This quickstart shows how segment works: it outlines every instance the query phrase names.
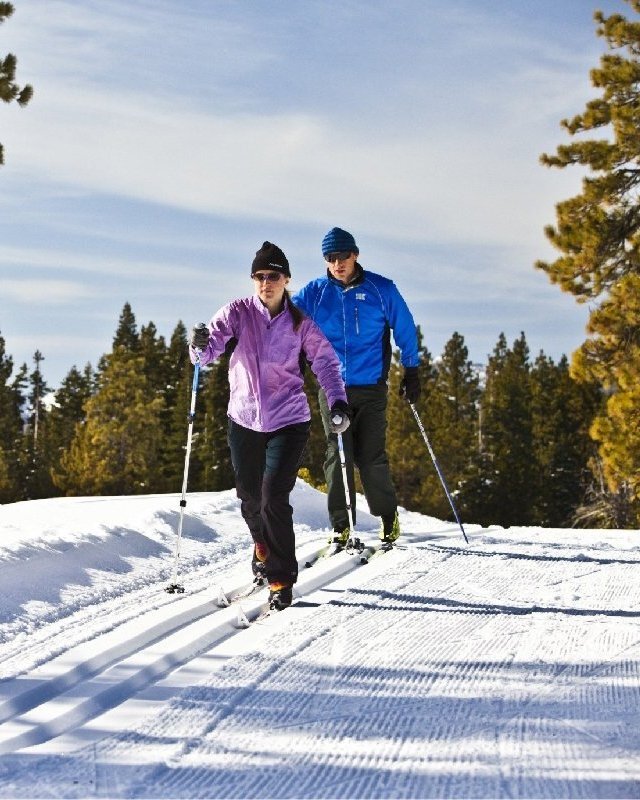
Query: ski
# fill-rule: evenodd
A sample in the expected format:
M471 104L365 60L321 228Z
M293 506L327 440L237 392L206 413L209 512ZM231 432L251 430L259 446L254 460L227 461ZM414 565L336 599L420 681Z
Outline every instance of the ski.
M266 579L260 578L243 587L228 594L220 586L219 589L217 603L219 607L227 607L232 604L248 598L267 586Z
M364 544L359 538L349 539L345 545L341 545L334 542L329 542L326 546L322 548L310 559L305 562L305 568L310 568L320 561L343 552L350 554L357 552L363 552L365 548Z
M310 559L305 562L305 568L310 568L320 561L342 552L344 552L345 548L336 544L331 542L314 554Z
M271 616L281 613L281 612L292 606L286 606L282 608L275 607L268 599L258 610L257 615L252 618L254 619L247 619L247 626L251 624L259 623L264 621Z
M390 542L380 541L366 546L361 553L360 562L363 565L368 563L373 559L378 557L394 549L394 544Z
M250 624L258 624L265 621L274 613L276 613L269 605L267 607L261 610L258 615L254 619L250 621Z

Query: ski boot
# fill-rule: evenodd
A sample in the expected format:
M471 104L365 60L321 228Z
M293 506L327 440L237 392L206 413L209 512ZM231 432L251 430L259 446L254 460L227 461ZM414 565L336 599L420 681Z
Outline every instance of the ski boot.
M382 542L382 549L388 550L392 548L395 542L400 535L400 529L398 515L396 510L393 516L383 516L382 521L382 528L379 534L379 537Z
M256 542L254 546L254 551L251 564L252 570L254 577L254 584L257 586L262 586L267 583L266 570L266 563L269 553L267 545L262 542Z
M343 550L347 545L350 539L351 533L350 529L348 526L344 528L335 528L332 537L329 538L328 543L334 546L336 552Z
M280 582L275 582L270 585L269 602L269 609L279 611L289 607L292 603L292 587Z

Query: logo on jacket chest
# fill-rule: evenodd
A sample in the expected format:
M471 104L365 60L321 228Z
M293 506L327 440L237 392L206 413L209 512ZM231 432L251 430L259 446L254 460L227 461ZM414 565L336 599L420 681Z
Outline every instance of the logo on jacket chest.
M362 292L356 292L355 295L355 299L359 301L365 301L366 299L366 293Z

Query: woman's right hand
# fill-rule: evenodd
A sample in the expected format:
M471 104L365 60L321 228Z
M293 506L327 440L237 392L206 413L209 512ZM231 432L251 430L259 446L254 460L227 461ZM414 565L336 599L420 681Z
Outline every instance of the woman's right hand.
M330 412L330 422L331 432L335 434L342 434L347 430L350 424L350 417L351 411L347 403L341 400L337 400L332 406Z
M191 346L199 350L205 349L209 343L209 329L205 323L200 323L193 327L190 342Z

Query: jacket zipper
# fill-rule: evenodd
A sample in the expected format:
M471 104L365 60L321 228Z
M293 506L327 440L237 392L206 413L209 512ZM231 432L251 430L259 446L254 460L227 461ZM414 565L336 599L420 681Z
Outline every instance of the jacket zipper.
M356 334L359 335L359 326L358 309L357 304L355 307L354 305L355 316L355 320Z

